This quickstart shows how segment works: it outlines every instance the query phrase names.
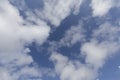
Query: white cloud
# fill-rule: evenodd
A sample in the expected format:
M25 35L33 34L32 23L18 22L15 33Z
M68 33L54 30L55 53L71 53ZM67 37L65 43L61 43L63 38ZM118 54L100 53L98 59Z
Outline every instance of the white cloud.
M58 26L62 20L66 18L66 17L72 13L75 14L79 13L79 9L83 0L44 0L44 6L42 11L36 10L36 13L42 17L42 19L49 21L50 23L56 26Z
M2 80L17 80L19 79L24 80L28 79L30 80L30 77L37 77L41 80L41 78L40 78L42 74L39 70L35 65L31 67L29 65L33 63L34 63L34 61L30 55L27 53L31 51L27 48L24 47L34 41L40 44L41 44L46 40L49 35L50 27L43 21L42 20L37 18L37 16L31 12L27 11L26 13L28 17L27 16L27 21L24 20L22 18L19 14L18 10L9 3L9 1L5 0L1 0L0 5L0 45L0 76ZM92 39L88 42L84 42L82 45L81 49L82 55L85 55L85 64L83 64L79 61L77 60L75 61L69 60L69 58L58 53L53 53L50 58L54 63L56 73L61 76L60 77L61 80L93 80L97 77L98 73L98 70L102 67L105 62L106 59L120 49L119 44L120 46L120 37L118 37L120 32L120 28L116 26L112 26L110 23L106 23L102 25L99 28L94 31L93 30ZM71 0L64 2L64 0L57 0L59 1L53 0L54 1L49 0L45 0L44 2L45 6L41 12L37 10L36 13L41 16L42 14L42 19L50 21L52 24L58 26L62 20L66 18L72 11L76 13L77 11L78 13L82 0ZM71 28L71 29L67 31L65 37L61 40L60 45L64 45L67 41L69 45L73 45L78 42L84 39L83 30L80 26L74 27L76 26L72 27ZM92 0L92 4L93 14L95 16L102 16L106 14L110 9L112 6L111 0L105 0L107 1L99 0ZM34 25L28 22L29 21L36 21L37 25ZM25 25L21 24L23 23L27 23ZM100 8L103 7L103 9Z
M18 1L12 0L10 1L17 4L16 5L20 10L24 11L27 16L32 14L32 15L36 16L37 18L39 17L39 19L37 19L38 21L40 19L50 22L50 23L55 26L59 26L62 20L63 20L72 13L72 14L77 15L80 11L79 12L82 2L84 1L82 0L65 0L67 1L61 0L43 0L43 7L39 9L33 9L31 12L31 10L26 4L25 0ZM36 19L35 17L30 19L34 19L36 20ZM30 15L29 17L27 17L29 20Z
M109 14L109 11L113 8L119 8L120 6L120 0L91 0L91 2L92 12L94 17L99 16L100 17L105 16L108 12Z
M81 27L83 27L82 23L80 23L76 26L72 26L69 30L67 30L64 36L60 41L60 45L65 46L71 46L77 43L77 42L81 42L84 41L85 35L84 34L85 30Z
M113 55L115 55L120 49L120 39L119 35L120 31L120 27L111 25L111 24L107 22L108 23L105 23L100 26L99 27L98 29L94 30L92 36L93 34L93 36L90 42L85 43L83 44L81 49L82 53L82 54L86 56L86 63L88 64L98 71L101 67L102 68L105 63L107 59Z
M54 63L55 65L55 71L58 72L56 73L60 75L60 80L94 80L96 75L95 71L93 70L95 69L91 69L89 66L81 64L80 61L73 61L69 60L66 56L64 56L59 53L53 53L50 58Z
M27 48L24 47L31 43L35 41L36 42L40 44L42 44L47 38L49 36L50 28L46 23L40 20L37 23L39 24L35 25L34 25L28 22L23 20L23 19L20 15L18 10L13 6L10 4L8 0L1 0L0 3L0 74L1 80L17 80L19 79L24 80L28 79L30 80L30 77L39 77L41 76L41 72L39 71L35 65L32 67L28 66L33 63L35 62L33 61L32 57L27 53L31 51ZM26 23L24 26L23 23ZM33 15L32 17L34 17ZM23 77L25 78L22 78Z
M91 0L91 6L93 11L91 12L93 12L93 16L101 16L99 17L104 16L105 16L114 5L114 1L112 0Z
M65 57L59 54L53 53L53 55L51 55L50 60L51 60L56 64L55 69L56 67L56 72L59 73L61 72L68 61L68 58Z
M77 43L82 42L86 41L85 40L85 37L87 37L83 34L85 34L85 29L84 31L82 23L81 21L78 25L74 26L73 26L65 32L64 36L57 42L58 41L55 41L49 42L51 46L50 48L49 46L49 51L52 52L56 51L57 50L62 47L71 47Z
M92 43L86 43L82 46L81 50L83 55L86 55L86 63L90 64L91 65L96 68L98 68L102 67L103 63L104 64L103 60L104 62L106 55L106 50L103 50L105 49L99 46L94 42L90 42Z
M90 42L85 42L84 38L85 36L83 28L82 29L81 25L76 27L71 27L71 29L67 31L65 35L60 41L61 42L53 42L52 45L53 45L52 48L55 48L51 51L56 51L60 48L59 47L67 46L71 46L78 42L82 42L83 41L81 48L80 48L82 56L83 55L85 55L85 64L83 64L79 61L77 60L75 61L69 60L69 58L60 54L61 53L54 53L52 54L50 59L54 62L55 70L57 74L59 74L61 80L93 80L97 79L97 77L99 73L100 67L101 69L104 65L107 59L113 55L115 55L120 49L120 36L119 38L120 28L117 26L115 26L107 22L98 27L97 29L93 30L92 37L91 36ZM92 5L93 12L93 16L105 16L113 6L114 8L116 3L115 3L111 0L92 0L91 7Z

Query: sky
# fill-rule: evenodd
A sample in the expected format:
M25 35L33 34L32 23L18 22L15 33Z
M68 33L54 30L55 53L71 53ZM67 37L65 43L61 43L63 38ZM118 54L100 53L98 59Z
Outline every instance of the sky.
M0 0L0 80L120 80L120 0Z

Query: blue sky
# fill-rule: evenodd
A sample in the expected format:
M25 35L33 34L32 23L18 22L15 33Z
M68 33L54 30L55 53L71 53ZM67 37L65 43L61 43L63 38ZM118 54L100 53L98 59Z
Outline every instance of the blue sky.
M0 3L0 61L0 80L120 80L120 22L120 0L1 0Z

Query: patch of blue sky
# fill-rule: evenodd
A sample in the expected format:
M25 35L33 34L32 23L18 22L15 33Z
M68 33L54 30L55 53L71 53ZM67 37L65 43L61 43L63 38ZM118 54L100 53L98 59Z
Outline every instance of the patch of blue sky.
M110 56L112 57L108 59L102 69L101 68L99 72L100 72L99 78L101 79L99 80L119 80L120 78L120 71L119 67L120 63L120 54L116 54L118 55ZM118 53L119 53L119 52L118 51Z
M27 6L31 9L39 9L39 10L43 8L44 5L43 0L25 0Z

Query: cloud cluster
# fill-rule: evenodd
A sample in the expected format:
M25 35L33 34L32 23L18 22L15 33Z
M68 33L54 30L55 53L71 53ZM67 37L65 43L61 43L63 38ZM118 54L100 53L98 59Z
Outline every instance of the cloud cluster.
M109 11L113 8L119 8L120 6L120 1L118 0L91 0L91 4L90 4L92 9L92 13L94 17L99 16L97 17L102 17L109 13Z
M44 0L44 6L42 10L35 10L35 14L31 11L29 11L29 10L25 12L27 16L26 20L23 19L20 15L18 10L13 5L12 6L8 0L1 0L0 5L0 39L0 79L3 80L41 80L42 74L43 73L37 66L32 58L33 57L28 54L30 52L29 48L25 47L27 46L33 42L35 42L39 44L40 45L46 40L49 35L50 31L50 27L47 25L47 21L51 23L53 25L58 26L62 20L72 13L76 15L79 11L79 9L83 0ZM120 31L120 27L119 26L115 26L107 22L98 27L97 29L93 30L90 41L85 40L86 35L84 34L84 30L82 24L77 25L79 26L74 26L72 27L66 32L64 37L58 42L53 43L52 48L52 54L50 55L50 59L54 64L55 69L55 73L59 75L60 76L60 80L93 80L97 78L99 69L102 68L103 65L108 58L116 53L120 50L120 39L119 35ZM61 55L61 54L56 52L58 48L65 46L69 47L79 42L81 42L80 52L79 54L83 56L85 56L85 63L83 63L79 60L75 60L75 61L69 59L69 57ZM113 6L113 0L92 0L91 5L93 12L93 16L103 16L109 12L109 11ZM24 2L22 7L26 5L25 4ZM33 23L35 22L36 24Z
M93 12L93 16L101 16L99 17L103 16L109 12L109 11L113 6L114 5L113 0L91 0L91 5Z
M31 51L29 49L24 46L26 46L31 43L34 42L38 42L36 43L42 44L46 39L49 35L50 29L50 27L46 25L46 23L40 20L38 25L34 25L27 22L23 20L23 19L19 14L18 10L13 6L10 4L8 0L1 0L0 3L0 39L1 37L0 42L0 79L3 80L27 80L32 78L30 77L37 78L41 76L41 72L36 68L38 67L34 65L34 62L32 58L32 57L27 53ZM30 65L33 64L34 66Z
M80 11L80 8L84 0L65 0L67 1L61 0L43 0L41 4L43 4L42 8L38 6L37 10L36 8L31 10L32 9L28 6L27 5L26 1L24 0L19 1L13 0L9 0L13 3L15 3L15 4L18 8L20 10L26 13L24 14L27 16L29 16L31 14L37 17L38 19L38 16L40 20L41 19L47 22L52 24L52 25L56 26L56 27L60 25L61 21L63 20L71 14L77 15Z
M24 1L24 0L20 2L19 1L16 3L18 7L20 3L21 4L23 5L18 9L23 10L27 9L27 11L25 13L27 17L26 16L26 20L24 20L17 9L17 8L10 4L11 3L7 0L1 0L0 5L0 23L1 21L0 28L0 38L1 36L0 43L0 76L2 80L19 80L35 79L37 80L37 77L39 80L42 74L40 70L40 69L37 68L37 66L32 58L28 53L30 52L29 48L26 48L30 43L35 42L41 45L47 38L49 36L50 28L47 24L45 21L47 21L56 26L58 26L62 20L72 13L75 14L79 13L79 9L82 2L82 0L71 0L63 2L65 1L63 0L55 0L51 1L47 0L44 1L44 6L42 11L37 10L34 12L36 12L35 14L31 11L29 9L26 5ZM34 24L34 20L35 22L37 24ZM54 11L53 9L54 7ZM44 21L42 20L46 20ZM14 3L14 0L13 1Z
M88 66L80 63L80 61L72 61L67 58L69 57L64 56L59 53L53 53L50 58L50 60L52 60L54 62L55 66L55 70L58 75L60 75L60 80L94 80L96 75L98 75L94 72L97 72L93 70Z
M108 22L105 23L100 25L97 29L93 30L92 37L89 42L83 42L81 47L80 48L81 53L78 53L84 56L85 56L85 63L83 63L79 60L76 59L75 61L69 59L69 57L61 55L60 53L54 52L53 53L50 58L54 63L55 65L55 69L56 73L60 75L60 79L63 80L93 80L97 79L97 77L99 73L99 69L102 68L105 63L107 59L113 55L117 54L120 48L120 39L119 35L120 31L120 27L119 26L115 26L111 24ZM68 37L66 37L67 39L71 41L72 39ZM81 34L78 36L84 35L86 34ZM69 34L73 33L74 32L70 32ZM76 28L78 27L74 27L74 29ZM79 30L78 31L79 33Z
M78 14L79 12L80 7L83 0L44 0L44 6L42 11L36 10L36 14L41 15L39 16L43 18L41 19L43 19L50 22L52 24L56 26L58 26L63 19L64 19L72 13L74 14Z
M81 49L82 53L82 54L86 56L86 63L90 65L95 69L97 69L97 71L101 68L102 68L105 63L106 60L113 55L117 54L120 49L120 39L119 35L120 31L120 27L118 26L114 26L111 24L107 22L105 23L100 26L99 27L97 30L94 30L92 35L93 37L90 42L88 42L84 44L83 45Z

